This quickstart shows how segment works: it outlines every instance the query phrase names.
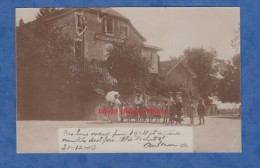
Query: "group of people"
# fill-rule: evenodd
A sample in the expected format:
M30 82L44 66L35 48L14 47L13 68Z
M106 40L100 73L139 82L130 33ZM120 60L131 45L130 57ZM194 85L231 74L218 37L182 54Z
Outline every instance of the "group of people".
M121 103L119 99L119 95L115 94L114 97L113 101L111 103L112 108L114 109L118 109L117 117L118 121L123 122L124 122L125 118L128 122L131 122L134 118L135 122L146 121L150 123L152 122L159 123L161 122L161 118L164 118L163 119L162 123L173 124L182 124L183 119L182 117L184 114L184 106L181 100L181 98L177 98L176 101L172 100L169 101L164 99L160 100L156 99L148 101L148 103L144 103L144 101L141 95L136 95L136 97L133 103L127 103L123 102ZM196 107L194 102L191 100L187 100L185 111L186 109L186 114L189 118L190 120L190 124L194 124L194 118L197 112L199 120L199 124L203 124L205 123L205 119L204 119L206 108L204 104L202 99L199 99L199 101L197 107ZM134 109L145 112L141 114L137 113L123 114L118 111L123 110L125 109ZM160 113L160 112L164 112L165 113Z
M194 124L194 117L197 112L199 120L199 125L204 124L205 124L205 119L204 119L206 108L205 104L203 103L202 99L199 99L199 102L196 109L194 102L192 100L188 100L187 107L187 114L190 120L190 124ZM178 108L177 105L176 103L176 108Z

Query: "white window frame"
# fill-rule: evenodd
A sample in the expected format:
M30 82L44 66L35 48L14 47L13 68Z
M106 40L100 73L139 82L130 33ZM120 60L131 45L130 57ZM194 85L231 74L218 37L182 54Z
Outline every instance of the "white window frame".
M105 23L105 34L112 35L114 35L115 31L114 33L114 19L112 18L108 18L106 17L104 21ZM112 21L112 30L113 28L112 33L108 32L107 31L107 19L111 19Z
M77 29L83 29L83 27L79 27L78 25L82 18L83 16L84 18L84 16L83 12L75 12L75 24ZM79 16L81 17L78 17ZM80 20L79 21L79 19L80 19Z
M129 37L129 26L125 25L121 25L120 28L120 36L122 36L121 31L121 27L127 28L126 36L124 37Z

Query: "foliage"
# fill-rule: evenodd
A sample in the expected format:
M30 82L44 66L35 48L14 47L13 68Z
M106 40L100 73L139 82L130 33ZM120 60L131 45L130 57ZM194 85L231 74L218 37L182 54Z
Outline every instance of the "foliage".
M40 8L39 12L36 17L38 19L39 19L50 14L55 12L59 10L58 8Z
M88 89L92 91L91 92L97 96L98 95L104 97L106 93L112 89L112 87L114 80L111 76L109 72L102 61L96 60L92 59L94 60L89 61L87 60L85 61L85 65L86 69L84 75L85 80L84 84L84 88L88 90Z
M86 105L92 104L91 99L94 99L100 95L104 94L104 89L108 89L111 84L108 82L109 74L103 64L98 61L91 61L85 60L85 69L83 55L79 58L75 57L74 48L74 41L66 34L62 31L64 27L56 27L50 22L46 22L43 18L44 15L42 11L41 17L31 22L25 24L21 20L17 30L17 36L16 40L17 44L17 71L18 105L19 111L27 113L30 111L34 112L27 116L27 118L49 119L50 116L57 119L68 118L78 118L80 112L84 112L83 104L87 106L88 111L93 110Z
M73 46L74 42L65 35L61 33L61 28L54 28L42 21L38 20L27 24L22 25L17 28L17 53L18 67L19 71L17 72L26 73L23 75L28 75L28 73L34 73L35 75L38 73L50 73L54 77L60 78L57 84L63 86L73 81L73 75L79 71L76 65L77 61L74 57L70 57L74 54L72 48L67 46ZM71 81L64 82L62 79L66 80L71 79Z
M150 80L149 68L150 64L146 59L146 58L141 55L141 48L135 45L128 45L124 43L125 44L114 44L112 48L107 52L109 52L109 56L105 63L111 76L115 78L117 81L114 88L122 93L128 94L139 93L145 93L147 88L148 88Z
M231 45L235 50L236 53L239 53L240 51L240 25L239 23L237 30L234 30L235 37L234 35L234 37L231 41Z
M186 49L184 52L184 58L186 59L187 63L195 73L196 73L197 77L195 80L195 85L197 86L199 95L207 102L205 103L210 103L212 102L211 97L216 94L216 86L218 79L218 75L219 65L217 57L217 53L216 51L212 49L213 50L208 51L203 48L194 48L190 49Z
M18 25L21 26L25 24L23 19L19 19L19 21Z
M219 80L217 91L217 96L220 101L224 103L238 103L241 101L240 82L240 69L241 71L240 62L240 54L236 54L232 59L232 60L225 64L221 72L221 75L224 77Z

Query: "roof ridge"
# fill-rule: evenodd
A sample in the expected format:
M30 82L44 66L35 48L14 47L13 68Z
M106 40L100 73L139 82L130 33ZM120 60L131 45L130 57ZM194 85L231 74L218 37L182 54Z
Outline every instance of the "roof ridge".
M110 7L102 7L96 8L86 7L84 8L63 8L60 10L56 12L51 13L50 15L46 15L45 17L46 21L48 21L52 20L57 19L60 17L64 16L72 12L77 10L78 9L89 9L89 12L94 10L103 9L105 8L110 10L111 11L113 12L108 12L108 15L111 15L117 18L119 18L126 21L136 34L144 41L146 41L146 38L135 28L130 20L126 17L120 13Z

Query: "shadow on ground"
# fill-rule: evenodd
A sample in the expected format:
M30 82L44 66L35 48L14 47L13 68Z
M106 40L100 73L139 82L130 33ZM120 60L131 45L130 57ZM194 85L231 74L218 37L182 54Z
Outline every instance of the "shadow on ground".
M241 120L241 117L238 115L231 115L229 116L215 116L212 118L216 118L227 119L232 119Z

